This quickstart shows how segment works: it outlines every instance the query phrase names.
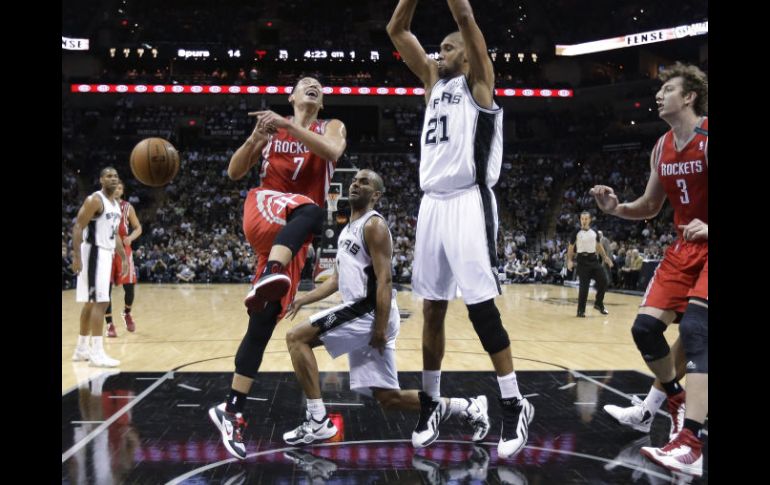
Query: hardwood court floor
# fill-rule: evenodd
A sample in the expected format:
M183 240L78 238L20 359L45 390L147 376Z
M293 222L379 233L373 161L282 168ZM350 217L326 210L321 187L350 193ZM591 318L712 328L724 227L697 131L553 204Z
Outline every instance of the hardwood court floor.
M121 288L112 289L118 338L105 338L107 354L121 361L121 372L158 372L184 367L184 371L233 371L233 357L247 326L247 316L242 300L248 289L247 285L171 285L141 284L137 287L133 313L137 324L135 333L128 333L120 316L123 306L123 292ZM630 329L641 298L636 296L608 293L604 303L611 314L604 316L592 309L594 293L589 294L587 319L576 319L577 289L550 285L503 285L503 293L496 301L511 340L515 370L595 369L636 370L649 374L632 340ZM491 371L492 367L467 317L467 311L461 300L450 302L446 320L446 351L443 370ZM397 300L402 316L401 330L397 343L397 363L400 371L418 371L422 369L421 355L422 301L408 290L399 292ZM75 291L62 291L62 392L76 385L76 368L71 361L77 337L81 305L75 302ZM339 294L327 300L305 307L294 322L287 320L280 321L266 350L261 371L292 371L284 337L291 326L315 312L339 303ZM317 350L316 355L320 371L347 371L347 358L331 360L324 350ZM673 343L679 332L676 324L665 333L669 343Z

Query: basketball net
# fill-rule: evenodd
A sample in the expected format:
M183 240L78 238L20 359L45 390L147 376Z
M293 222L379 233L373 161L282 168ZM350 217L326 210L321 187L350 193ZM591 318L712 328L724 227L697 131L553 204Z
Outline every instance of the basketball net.
M338 208L338 202L340 197L340 193L328 193L327 198L328 224L332 225L333 219L333 213L337 212Z

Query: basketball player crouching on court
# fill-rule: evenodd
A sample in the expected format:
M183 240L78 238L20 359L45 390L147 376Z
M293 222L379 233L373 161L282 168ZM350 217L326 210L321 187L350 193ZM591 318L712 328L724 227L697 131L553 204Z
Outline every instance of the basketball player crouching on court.
M307 398L306 419L299 427L282 435L291 446L332 438L338 430L328 417L321 396L317 363L312 348L324 345L333 359L348 353L351 389L375 398L384 409L420 412L422 402L433 400L422 391L400 389L396 370L395 342L400 326L400 317L391 280L392 238L385 219L374 208L385 190L382 178L372 170L361 170L355 175L349 188L351 219L340 234L334 274L316 289L296 299L290 306L287 315L293 318L304 305L327 298L339 290L344 303L312 315L309 320L297 325L287 333L286 340L296 375ZM447 411L444 416L456 415L470 423L474 429L473 441L482 441L489 429L486 396L472 398L441 398ZM415 430L411 440L415 447L428 447L438 436L438 426L431 429L424 426L422 431Z
M91 366L102 367L117 367L121 362L108 356L103 347L104 314L110 300L109 293L110 278L112 270L113 254L116 250L122 261L122 276L128 275L128 264L118 229L120 210L118 203L112 199L119 182L117 171L110 166L102 170L100 174L101 190L90 195L80 208L73 229L73 257L72 270L78 274L76 296L76 301L84 303L80 318L80 329L77 345L72 358L73 362L89 360ZM83 268L83 261L87 261L87 266Z

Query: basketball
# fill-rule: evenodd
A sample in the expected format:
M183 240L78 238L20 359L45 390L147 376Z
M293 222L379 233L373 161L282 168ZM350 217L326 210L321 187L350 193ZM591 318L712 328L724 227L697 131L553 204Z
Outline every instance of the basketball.
M165 139L159 138L146 138L138 143L133 149L130 156L130 168L135 178L144 184L153 187L159 187L168 184L176 175L180 166L179 154L173 145Z

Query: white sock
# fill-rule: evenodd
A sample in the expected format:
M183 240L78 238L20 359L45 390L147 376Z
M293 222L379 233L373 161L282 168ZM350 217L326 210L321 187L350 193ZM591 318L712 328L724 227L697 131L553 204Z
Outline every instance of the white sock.
M307 399L307 408L310 413L312 417L315 421L319 421L326 416L326 411L325 406L322 399Z
M523 399L519 389L516 376L515 371L503 377L498 376L497 378L501 393L501 398L506 399L514 398Z
M469 400L464 398L449 398L448 415L451 416L464 416L467 408L471 404Z
M423 391L433 398L438 398L440 395L440 388L441 370L423 370L422 375Z
M94 336L91 338L91 342L92 350L97 351L103 351L103 337L101 336Z
M667 396L665 392L658 389L651 385L651 388L644 400L646 406L650 413L654 415L660 408L667 398Z
M77 347L81 349L86 348L88 347L89 343L89 336L87 335L84 336L79 334L78 339Z

